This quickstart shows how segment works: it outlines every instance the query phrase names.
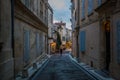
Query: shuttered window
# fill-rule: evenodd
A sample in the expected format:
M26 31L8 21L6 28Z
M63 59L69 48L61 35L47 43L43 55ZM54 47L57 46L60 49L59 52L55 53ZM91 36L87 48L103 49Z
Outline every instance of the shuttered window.
M43 35L41 31L39 35L40 35L40 54L42 54L42 48L43 40L41 39L43 39L42 35Z
M37 56L39 56L40 52L40 40L39 33L36 33L36 48Z
M24 31L24 57L23 58L25 63L28 63L29 62L29 58L30 48L30 38L29 31L25 30Z
M94 1L92 0L88 0L88 14L91 14L93 10L93 7L94 3L93 5Z
M85 34L86 36L85 31L81 31L80 34L80 40L79 38L80 42L80 51L83 52L85 51Z
M81 17L82 19L85 18L85 0L82 0L81 4L82 2L82 12Z
M120 62L120 21L118 21L117 24L117 60L119 64Z

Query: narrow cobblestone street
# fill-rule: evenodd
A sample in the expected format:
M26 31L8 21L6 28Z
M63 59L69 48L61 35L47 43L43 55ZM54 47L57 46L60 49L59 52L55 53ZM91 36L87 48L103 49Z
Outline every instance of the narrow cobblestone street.
M37 72L37 74L30 80L94 80L94 79L85 73L71 62L71 59L70 59L68 54L63 54L62 56L58 54L54 55L53 55L50 59L48 63L42 71L41 70Z
M0 80L120 80L120 0L0 0Z

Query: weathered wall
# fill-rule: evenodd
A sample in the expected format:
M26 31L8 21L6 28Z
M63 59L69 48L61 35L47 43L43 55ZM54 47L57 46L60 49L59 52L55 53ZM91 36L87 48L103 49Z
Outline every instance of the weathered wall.
M72 55L75 57L77 57L76 48L76 41L75 32L72 32Z
M120 12L119 12L115 14L114 14L112 18L112 24L111 29L112 27L112 33L111 38L112 36L111 43L111 50L112 48L111 53L111 60L110 71L111 75L117 79L118 80L120 79L120 70L119 72L120 68L120 62L119 64L117 58L120 57L119 55L118 57L118 53L120 56L120 52L116 51L118 50L118 44L119 46L118 41L120 38L117 37L120 37L120 36L117 35L119 35L117 31L118 29L118 24L120 24ZM120 25L119 26L120 28Z
M46 5L48 2L48 0L20 0L28 9L32 11L33 14L34 12L34 16L35 15L40 19L41 19L42 22L45 22L43 23L47 25L47 18L48 14L47 9L47 5Z
M30 64L36 60L40 55L40 54L45 53L45 36L46 34L41 31L34 28L33 26L26 23L18 19L15 19L15 64L16 68L15 66L16 70L16 74L17 73L22 70L24 66ZM25 46L24 41L24 37L25 33L24 35L25 30L28 31L29 31L30 35L30 40L29 38L30 42L30 46L29 46L30 48L30 52L28 56L29 56L29 63L27 64L25 64L23 59L24 53L24 44ZM40 37L39 41L40 43L40 49L41 49L39 53L37 53L36 48L36 34L38 33ZM41 25L40 27L42 27Z
M86 63L87 64L91 65L91 62L93 62L93 67L99 69L100 63L99 65L99 61L100 57L99 58L100 54L100 44L99 46L100 39L99 34L100 36L99 23L100 22L95 22L91 24L90 24L87 26L79 30L81 31L85 31L86 35L85 38L86 36L85 42L86 46L85 49L86 47L85 53L80 53L80 60Z
M0 44L1 48L0 57L0 79L3 80L12 80L14 75L13 64L14 66L13 57L12 51L11 36L11 28L12 30L11 21L11 0L0 0Z

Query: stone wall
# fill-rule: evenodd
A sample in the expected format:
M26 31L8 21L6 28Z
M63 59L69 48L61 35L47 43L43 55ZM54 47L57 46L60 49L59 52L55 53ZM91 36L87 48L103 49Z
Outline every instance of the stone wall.
M117 13L113 15L111 21L112 19L112 26L111 24L112 32L111 38L112 36L111 43L111 49L112 47L111 54L111 59L110 72L111 75L118 80L120 79L120 70L119 72L120 68L120 64L117 59L119 58L117 57L120 57L118 54L120 54L120 52L116 51L118 50L118 45L119 45L117 40L119 39L118 36L119 38L118 34L119 35L117 32L118 28L117 29L118 25L117 27L118 22L117 24L118 21L120 25L120 12Z
M91 65L91 63L93 63L93 67L97 69L101 68L100 67L99 60L100 62L100 46L99 42L100 44L100 39L99 34L100 36L100 29L99 31L100 26L99 28L99 22L97 22L99 21L95 22L91 24L90 24L85 27L79 30L81 31L79 32L84 31L85 31L86 35L85 36L86 40L85 38L85 45L86 43L85 47L86 45L85 49L85 53L80 53L80 59L81 61L87 63L85 64Z
M36 15L39 19L41 19L43 23L47 25L47 21L48 11L47 12L48 9L47 8L48 0L20 0L31 12L32 10L32 14L33 12L35 16Z
M15 78L17 74L22 71L25 67L30 66L28 67L32 66L33 62L37 62L36 59L40 57L42 55L47 53L47 42L48 28L46 23L45 25L43 20L42 22L43 18L42 20L21 3L20 0L13 0L15 1L15 5L11 5L11 0L0 0L0 80L13 80L15 75ZM29 59L28 63L25 63L24 60L24 54L25 38L24 40L25 31L29 31L29 39L30 43L29 48L30 46L30 52L28 53ZM11 11L13 8L11 10L11 6L14 6L14 14L13 16ZM37 38L36 34L38 34L38 41L37 43L36 38ZM36 48L38 43L40 44L38 46L39 49L37 49ZM42 16L47 17L44 15L47 15L47 12ZM14 22L12 25L12 18ZM44 7L46 4L45 2ZM46 9L47 11L47 8L43 8ZM39 51L37 53L37 50ZM40 49L40 52L39 50Z
M44 56L47 52L47 43L48 27L42 22L44 21L40 21L42 20L32 12L23 4L18 0L15 0L14 19L14 47L15 51L14 49L15 55L15 76L16 76L25 69L26 70L30 68L33 64L34 63L36 63L39 57L44 54Z
M76 48L76 37L75 32L72 32L72 55L75 57L77 57Z
M13 65L14 67L13 56L12 49L12 45L11 41L12 43L11 34L12 36L11 31L12 28L11 23L11 0L0 0L0 44L1 48L0 53L0 79L3 80L12 80L14 75L14 69Z
M33 26L26 23L18 19L15 19L15 64L16 68L15 66L16 70L16 74L17 73L22 70L23 70L23 66L24 68L25 66L33 63L37 58L38 56L39 58L40 54L46 53L45 48L45 44L46 46L45 41L45 35L47 35L43 32L34 28ZM24 35L25 30L28 31L29 31L30 35L29 33L30 37L30 40L29 38L30 44L29 48L30 46L30 52L28 56L29 56L29 63L27 64L24 63L24 58L23 60L24 54L24 44L25 46L24 41L24 37L25 33ZM36 48L36 34L38 33L40 37L39 36L40 46L39 44L41 51L40 49L40 53L37 53Z

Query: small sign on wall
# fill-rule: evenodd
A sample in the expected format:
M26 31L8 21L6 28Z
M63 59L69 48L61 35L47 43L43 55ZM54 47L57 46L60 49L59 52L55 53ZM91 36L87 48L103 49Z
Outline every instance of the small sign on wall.
M120 20L119 21L118 20L116 24L117 28L117 60L119 64L120 62Z

